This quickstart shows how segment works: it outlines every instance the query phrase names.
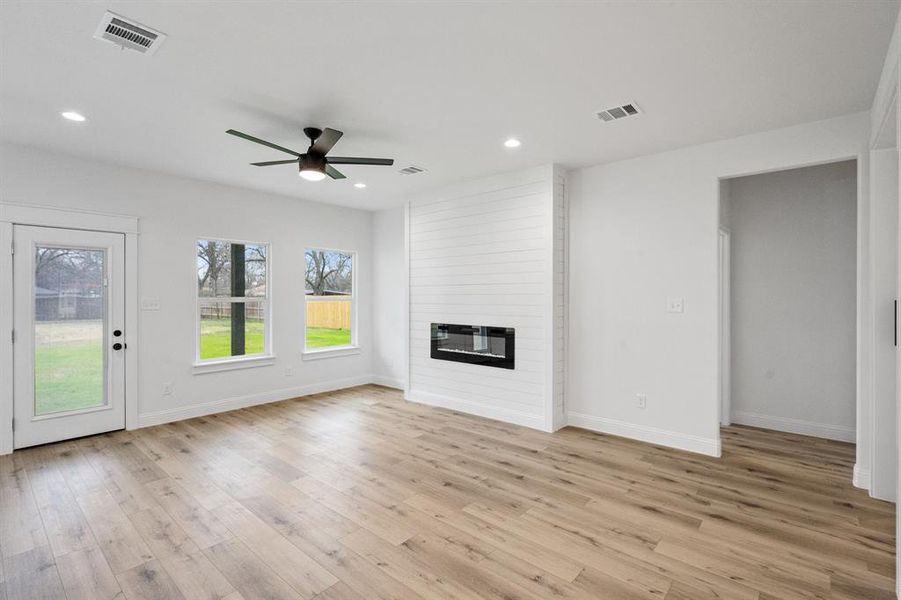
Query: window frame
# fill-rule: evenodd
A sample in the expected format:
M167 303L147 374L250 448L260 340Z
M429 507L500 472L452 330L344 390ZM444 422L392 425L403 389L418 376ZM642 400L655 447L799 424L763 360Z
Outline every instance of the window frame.
M272 296L271 243L267 242L244 240L214 236L198 236L194 241L193 247L194 267L192 271L193 283L195 328L194 333L194 353L193 370L195 374L270 365L274 363L275 356L272 351ZM266 273L266 296L222 297L201 298L197 281L197 246L202 241L212 241L231 244L262 246L266 251L265 269ZM200 309L204 300L213 302L242 303L246 305L248 300L261 304L265 316L263 325L264 337L264 348L262 353L250 355L232 356L223 358L201 359L201 318Z
M325 299L310 300L313 296L306 294L306 282L304 278L303 311L303 328L301 346L302 360L313 360L324 358L360 354L360 349L357 329L358 317L357 313L358 255L358 251L308 245L304 245L303 260L304 270L306 270L306 252L311 250L337 253L349 255L352 261L351 286L351 296L338 296L351 304L351 340L349 345L333 346L314 348L307 348L307 303L329 301Z

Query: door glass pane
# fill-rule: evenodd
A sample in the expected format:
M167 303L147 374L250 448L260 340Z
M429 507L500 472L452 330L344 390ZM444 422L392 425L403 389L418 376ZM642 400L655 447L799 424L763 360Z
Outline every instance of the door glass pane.
M59 412L98 407L106 404L104 336L105 292L103 284L105 255L104 250L49 247L38 246L36 250L34 299L35 315L35 416Z

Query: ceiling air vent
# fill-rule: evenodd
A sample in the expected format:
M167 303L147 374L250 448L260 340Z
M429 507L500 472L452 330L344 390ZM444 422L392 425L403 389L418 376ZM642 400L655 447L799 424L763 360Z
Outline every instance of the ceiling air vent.
M422 173L426 171L426 169L416 166L412 165L399 170L399 173L407 175L413 175Z
M614 107L599 111L596 114L597 118L605 122L608 122L636 115L642 112L636 103L632 102L624 105Z
M166 37L164 33L152 29L114 13L107 11L94 34L94 38L104 40L115 44L124 49L128 49L147 54L154 54Z

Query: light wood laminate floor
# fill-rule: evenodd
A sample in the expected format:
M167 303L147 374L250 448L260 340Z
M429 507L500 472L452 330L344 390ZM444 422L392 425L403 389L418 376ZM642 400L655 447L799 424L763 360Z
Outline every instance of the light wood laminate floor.
M0 459L0 600L43 598L91 599L284 599L353 600L430 598L672 600L810 598L870 599L894 598L894 506L871 499L850 485L854 451L852 445L740 427L724 429L724 458L714 459L571 428L550 434L404 402L398 391L366 386L130 432L120 432L20 451Z

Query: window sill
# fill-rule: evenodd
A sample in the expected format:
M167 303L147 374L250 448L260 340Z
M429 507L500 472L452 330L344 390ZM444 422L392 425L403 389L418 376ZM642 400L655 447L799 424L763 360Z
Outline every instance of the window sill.
M253 357L222 360L198 363L194 363L193 368L193 374L196 375L219 372L251 368L274 365L276 356L272 355L264 355Z
M305 350L302 354L302 360L306 361L354 355L360 354L361 350L359 346L341 346L343 347L328 348L313 350Z

